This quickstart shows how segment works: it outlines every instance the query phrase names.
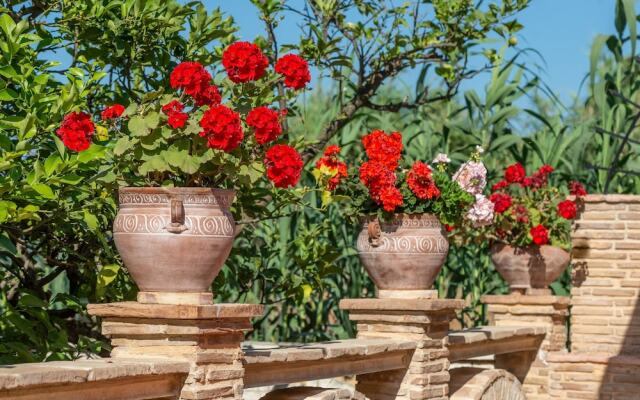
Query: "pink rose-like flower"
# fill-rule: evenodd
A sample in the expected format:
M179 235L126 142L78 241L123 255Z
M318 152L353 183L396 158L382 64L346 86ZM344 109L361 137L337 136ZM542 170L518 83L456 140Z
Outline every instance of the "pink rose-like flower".
M453 180L457 182L463 190L474 195L481 194L485 187L487 182L486 183L487 170L483 163L478 161L469 161L464 163L454 175Z
M466 214L466 218L471 221L474 227L480 227L489 225L493 222L494 212L494 204L487 198L483 195L479 194L475 194L476 201Z

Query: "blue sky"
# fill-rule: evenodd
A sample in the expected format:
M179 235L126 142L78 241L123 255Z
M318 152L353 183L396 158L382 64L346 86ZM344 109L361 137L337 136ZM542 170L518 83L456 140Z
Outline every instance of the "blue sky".
M531 47L539 51L544 58L546 65L536 56L530 55L530 62L539 64L543 66L542 76L545 81L563 100L567 101L577 94L581 81L588 72L589 64L588 55L593 38L599 33L613 33L614 0L533 0L531 6L519 15L518 19L525 27L517 35L520 47ZM241 28L239 35L245 40L251 41L255 36L263 34L263 26L249 0L205 0L205 5L220 8L234 17ZM291 37L291 42L295 42L298 35L295 24L285 22L279 29L278 36L284 38ZM465 88L480 89L486 81L482 78L475 78L473 82L468 83ZM295 3L299 0L288 0Z

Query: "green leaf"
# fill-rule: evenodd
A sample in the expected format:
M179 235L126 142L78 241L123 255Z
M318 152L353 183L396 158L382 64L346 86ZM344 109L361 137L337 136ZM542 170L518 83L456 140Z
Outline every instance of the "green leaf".
M148 129L144 119L137 115L131 118L128 123L128 128L131 133L136 136L144 136L149 133L149 129Z
M53 191L50 186L47 185L42 183L32 183L30 186L39 194L43 197L47 199L53 199L56 197Z
M83 209L83 218L85 223L86 223L90 230L94 231L98 229L99 225L98 219L92 213L85 209L84 211Z
M144 119L144 123L148 129L152 130L158 127L159 122L160 118L158 113L154 111L155 112L150 112Z
M116 264L110 264L104 266L101 268L97 277L96 288L96 296L100 297L104 296L107 286L113 282L117 277L119 270L120 270L120 266Z
M119 156L123 154L128 150L134 146L135 142L135 141L126 136L119 139L118 139L113 149L114 155Z
M55 153L51 155L45 160L44 167L45 175L50 176L62 162L62 161L59 155Z
M5 89L0 90L0 101L11 101L17 98L19 94L15 91L9 88L5 88Z

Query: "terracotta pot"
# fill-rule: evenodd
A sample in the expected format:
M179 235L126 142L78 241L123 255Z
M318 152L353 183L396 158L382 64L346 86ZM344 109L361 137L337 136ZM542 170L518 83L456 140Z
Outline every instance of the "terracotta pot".
M433 293L429 290L432 286L447 257L449 244L442 227L437 217L431 214L410 215L406 214L397 214L391 222L380 222L374 218L365 220L357 241L357 249L361 260L379 292L379 297L431 297ZM415 293L415 295L404 296L403 293Z
M113 229L115 243L125 265L141 291L138 296L139 302L200 304L213 302L210 286L222 267L230 252L234 238L235 221L229 211L235 193L230 190L203 188L167 188L145 187L141 188L120 188L119 193L120 209L115 219Z
M500 243L496 243L491 246L491 259L497 270L513 291L521 291L531 289L545 289L561 275L570 262L570 254L561 248L547 245L539 246L533 245L521 248Z

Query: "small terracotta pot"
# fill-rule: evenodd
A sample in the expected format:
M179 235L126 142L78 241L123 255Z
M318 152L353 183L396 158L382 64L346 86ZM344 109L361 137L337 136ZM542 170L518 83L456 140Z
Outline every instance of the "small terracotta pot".
M235 222L228 209L235 195L234 191L208 188L171 188L145 187L141 188L120 188L119 193L119 211L115 219L113 229L115 243L124 263L140 290L137 301L156 303L203 304L212 303L211 284L220 271L230 252L234 238Z
M433 297L433 292L429 290L432 286L447 257L449 245L441 224L436 216L431 214L397 214L392 221L380 222L375 217L365 220L356 245L359 256L366 270L378 289L378 297Z
M500 243L494 243L491 247L491 259L498 272L509 285L512 291L525 291L529 289L545 289L561 275L570 262L570 254L561 248L547 245L540 246L514 247Z

